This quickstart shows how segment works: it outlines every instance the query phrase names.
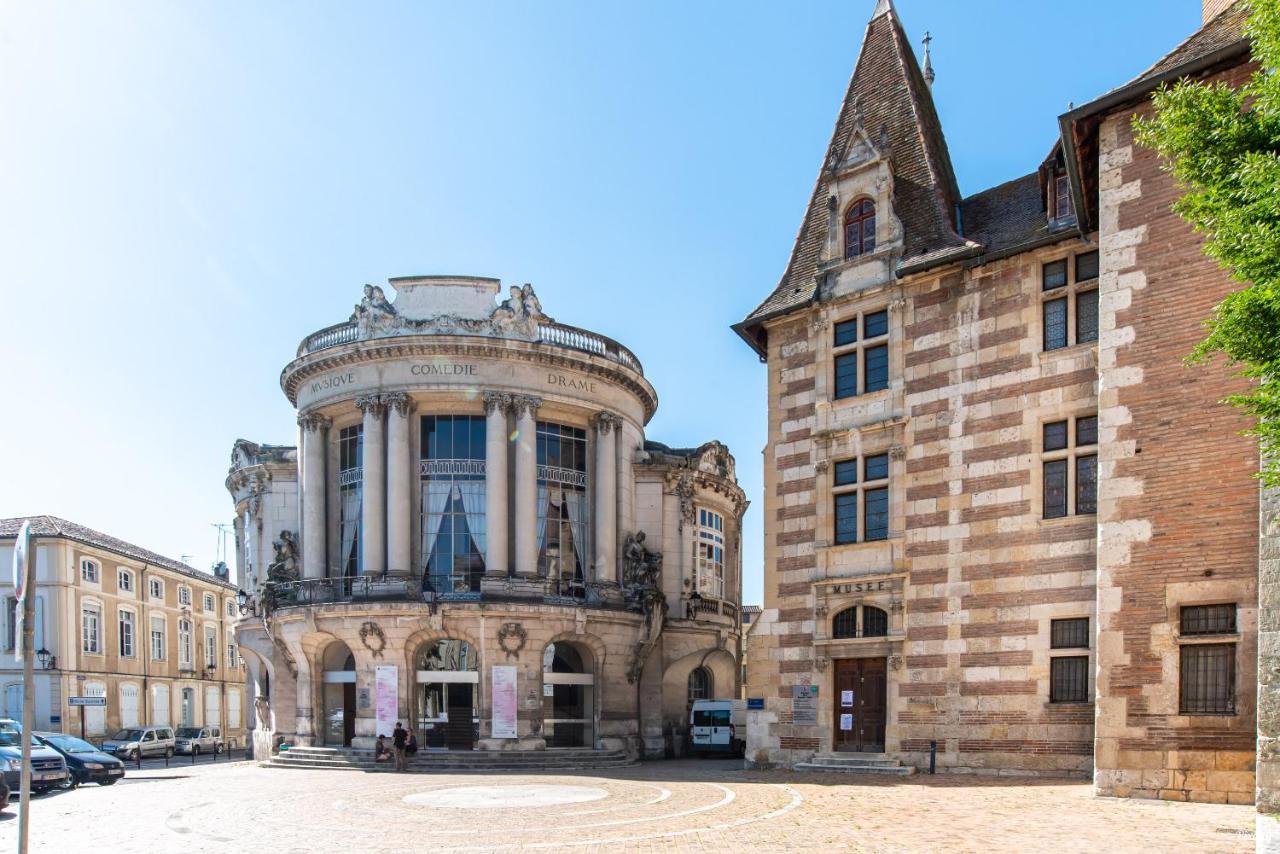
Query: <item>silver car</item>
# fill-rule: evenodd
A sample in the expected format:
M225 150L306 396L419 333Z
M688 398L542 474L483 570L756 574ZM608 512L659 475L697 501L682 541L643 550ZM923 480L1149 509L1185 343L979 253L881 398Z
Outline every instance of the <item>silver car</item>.
M141 757L158 756L171 757L175 751L175 741L173 728L166 726L150 726L122 729L101 744L103 752L128 760L134 760Z
M179 727L176 733L176 752L182 754L199 754L203 753L218 754L223 750L223 743L220 727Z

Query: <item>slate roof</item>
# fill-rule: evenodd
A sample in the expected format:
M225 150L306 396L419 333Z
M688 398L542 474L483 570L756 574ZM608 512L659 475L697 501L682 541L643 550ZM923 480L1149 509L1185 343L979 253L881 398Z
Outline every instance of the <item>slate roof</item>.
M1245 40L1243 28L1249 14L1246 2L1238 0L1234 4L1221 12L1148 69L1125 86L1151 82L1168 72L1206 57L1222 49L1242 44Z
M966 243L954 230L953 212L960 196L941 126L930 92L892 3L882 0L868 25L859 57L844 99L823 163L845 150L856 125L856 104L862 108L864 129L875 140L883 126L888 130L894 179L894 212L902 222L906 243L903 264L950 249L966 249ZM814 296L818 257L828 229L823 175L820 171L784 274L772 294L748 316L743 326L752 326L764 319L806 304Z
M201 581L235 589L235 586L209 573L202 572L188 565L79 524L51 515L0 519L0 540L16 538L23 522L30 519L33 537L62 537L173 571Z

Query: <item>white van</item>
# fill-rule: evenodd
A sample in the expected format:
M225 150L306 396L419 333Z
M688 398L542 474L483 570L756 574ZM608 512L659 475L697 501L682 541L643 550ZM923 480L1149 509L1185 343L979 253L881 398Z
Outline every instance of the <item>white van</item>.
M743 755L745 748L745 722L746 700L696 700L690 711L691 750L695 754L716 754Z

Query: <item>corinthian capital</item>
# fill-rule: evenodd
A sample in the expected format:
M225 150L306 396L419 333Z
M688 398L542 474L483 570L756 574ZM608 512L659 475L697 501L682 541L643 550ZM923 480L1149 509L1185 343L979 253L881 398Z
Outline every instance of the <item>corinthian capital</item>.
M510 404L511 408L511 414L518 418L522 417L527 413L531 418L536 414L536 410L541 406L543 402L541 398L535 396L523 395L512 395Z
M507 393L487 391L482 393L482 398L486 415L494 414L496 412L501 412L505 414L510 411L512 402L512 396Z
M366 415L372 414L376 416L382 416L386 408L382 395L376 394L371 394L357 397L354 402L355 406L359 409Z
M328 428L331 423L331 419L318 413L309 413L300 413L297 419L298 424L306 432L316 432Z
M591 417L591 423L600 435L605 435L613 431L621 429L622 423L622 419L618 416L612 413L606 412L600 412Z
M389 411L394 410L398 415L407 417L414 409L415 404L412 398L407 393L390 393L381 395L381 400L384 407Z

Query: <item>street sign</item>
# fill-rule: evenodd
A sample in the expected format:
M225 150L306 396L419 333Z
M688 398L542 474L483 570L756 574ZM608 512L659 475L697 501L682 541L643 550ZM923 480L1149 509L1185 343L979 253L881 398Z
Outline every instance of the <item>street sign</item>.
M760 710L765 709L764 698L747 698L747 710Z
M68 698L68 704L72 707L101 707L107 705L106 697L100 696L78 696Z
M30 522L28 520L23 522L16 539L13 566L13 584L16 598L19 603L23 602L26 592L31 546L31 539Z

